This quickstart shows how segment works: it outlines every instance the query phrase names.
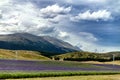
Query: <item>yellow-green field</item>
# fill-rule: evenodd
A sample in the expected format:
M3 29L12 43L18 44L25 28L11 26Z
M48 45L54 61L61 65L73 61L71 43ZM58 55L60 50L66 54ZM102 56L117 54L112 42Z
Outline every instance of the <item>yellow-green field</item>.
M117 61L111 61L105 62L93 61L83 61L80 63L84 63L97 64L111 64L120 65L120 60L115 60Z
M33 78L19 79L6 79L9 80L120 80L120 75L93 75L91 76L78 76L64 77L56 77L42 78Z
M16 57L17 57L18 60L50 60L50 59L44 56L40 55L42 53L34 51L18 50L10 50L0 49L0 59L16 59ZM16 55L16 51L17 52L17 56Z

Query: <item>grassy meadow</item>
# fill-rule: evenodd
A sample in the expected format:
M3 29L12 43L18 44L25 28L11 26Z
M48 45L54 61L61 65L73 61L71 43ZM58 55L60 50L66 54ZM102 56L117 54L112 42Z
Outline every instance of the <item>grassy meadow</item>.
M40 52L34 51L20 50L10 50L0 49L0 59L16 59L16 56L18 60L51 60L49 58L42 55L41 54ZM17 57L16 55L17 52Z

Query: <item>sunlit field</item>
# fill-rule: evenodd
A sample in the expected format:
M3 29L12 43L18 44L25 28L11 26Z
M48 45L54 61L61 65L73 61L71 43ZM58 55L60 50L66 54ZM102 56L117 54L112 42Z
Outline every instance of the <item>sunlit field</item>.
M19 79L14 79L17 80L120 80L120 75L91 75L93 76L89 75L91 76L77 76L63 77L56 77L42 78L33 78ZM9 80L15 80L13 79L6 79Z
M116 65L120 65L120 60L115 60L117 61L111 61L105 62L93 61L83 61L80 63L84 63L97 64L111 64Z

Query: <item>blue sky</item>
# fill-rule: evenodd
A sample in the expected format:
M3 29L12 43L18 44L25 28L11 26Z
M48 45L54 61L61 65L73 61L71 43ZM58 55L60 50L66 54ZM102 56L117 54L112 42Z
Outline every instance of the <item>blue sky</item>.
M120 51L120 36L119 38L120 32L120 0L4 0L0 0L0 34L6 34L20 32L26 32L40 36L47 35L58 38L65 41L70 43L75 46L79 47L85 51L93 51L93 52L97 50L99 52L119 51Z

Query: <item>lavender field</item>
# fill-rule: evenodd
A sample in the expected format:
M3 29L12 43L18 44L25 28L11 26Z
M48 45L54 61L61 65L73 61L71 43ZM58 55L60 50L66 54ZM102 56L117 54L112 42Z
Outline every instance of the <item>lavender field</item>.
M9 79L24 78L28 78L45 77L50 77L67 76L72 76L89 75L109 75L120 74L120 65L104 64L97 64L85 63L77 62L61 61L33 61L17 60L2 60L1 58L0 63L0 79Z
M119 65L105 64L94 64L86 63L74 62L58 61L32 61L16 60L0 60L0 71L35 71L39 72L40 71L120 71L120 67Z

